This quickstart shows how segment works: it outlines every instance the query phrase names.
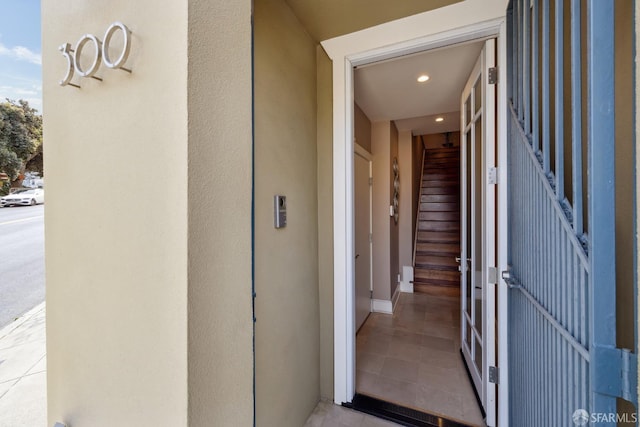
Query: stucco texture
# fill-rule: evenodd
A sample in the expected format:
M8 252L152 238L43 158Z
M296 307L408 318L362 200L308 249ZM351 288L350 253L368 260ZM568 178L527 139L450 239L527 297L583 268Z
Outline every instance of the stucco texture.
M302 426L317 403L320 395L320 343L318 273L318 217L316 119L316 46L287 5L282 0L260 0L255 3L255 204L256 374L256 424L262 426ZM277 194L287 197L287 226L278 230L274 228L273 196Z
M157 9L155 2L115 0L106 4L76 0L42 0L42 29L45 161L47 194L45 226L47 309L48 426L59 420L71 425L112 426L170 425L183 426L187 423L187 1L173 2ZM57 49L63 42L74 44L86 32L102 39L109 24L119 19L132 30L131 55L126 65L133 70L131 74L102 66L98 72L103 81L76 77L73 82L82 85L81 89L58 86L66 70L66 60ZM82 57L85 62L92 52L88 44Z

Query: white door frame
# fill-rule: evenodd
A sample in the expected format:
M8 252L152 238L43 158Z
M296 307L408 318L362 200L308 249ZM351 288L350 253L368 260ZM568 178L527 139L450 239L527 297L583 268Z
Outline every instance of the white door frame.
M333 200L334 242L334 401L338 404L351 401L355 393L355 330L354 285L353 160L354 153L353 104L354 100L353 67L382 60L471 40L498 36L499 80L498 105L498 131L499 183L506 183L507 100L506 95L506 20L504 16L482 20L490 2L484 1L464 1L435 11L416 15L322 42L323 47L333 62ZM498 338L500 343L498 358L501 371L499 393L499 425L507 425L508 395L506 360L507 351L506 316L506 289L499 288L498 306L499 325ZM506 185L501 185L498 191L499 203L497 215L499 242L498 271L506 270ZM442 26L453 19L458 24L458 28L448 29ZM469 14L469 8L477 8L476 14Z

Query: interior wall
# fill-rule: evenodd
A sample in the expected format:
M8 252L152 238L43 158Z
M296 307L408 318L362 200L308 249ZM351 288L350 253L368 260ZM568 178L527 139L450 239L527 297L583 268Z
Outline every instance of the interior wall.
M188 143L187 64L189 0L173 1L160 7L152 0L97 2L77 0L42 0L42 54L45 152L44 159L47 176L47 197L45 225L47 328L47 426L59 421L76 426L138 426L161 425L184 426L188 424L187 318L188 242ZM98 74L104 81L76 76L73 81L83 88L59 86L68 64L57 48L64 43L74 43L86 32L101 38L114 16L132 29L131 53L127 65L134 71L130 74L101 66ZM235 125L248 130L251 122L238 119L217 129L224 131ZM211 32L218 35L237 23L223 22ZM90 43L82 56L85 62L91 54ZM249 77L247 73L238 72L236 78ZM133 185L145 191L128 191ZM223 383L229 387L234 396L235 385ZM251 102L239 96L238 102Z
M398 145L398 154L400 181L399 200L399 253L399 267L401 273L403 266L413 266L413 245L414 241L413 224L415 213L413 209L413 181L412 177L413 171L413 148L411 131L403 131L399 132Z
M392 273L390 252L391 244L391 226L390 221L394 221L389 215L389 208L392 195L390 191L391 165L392 160L390 143L391 131L391 123L386 121L372 123L371 137L372 139L373 197L372 203L373 209L373 299L390 300L392 295L390 278Z
M257 0L254 5L255 91L255 256L256 376L256 426L302 426L320 399L320 328L318 270L318 215L316 99L316 45L283 0ZM287 226L276 230L273 224L273 197L276 193L287 197Z
M428 149L443 148L443 144L449 142L453 144L453 146L460 146L460 131L455 131L455 132L443 133L423 135L422 136L424 142L424 146Z
M411 209L412 215L412 235L415 236L417 224L417 215L423 171L422 170L422 161L424 146L420 136L412 136L412 161L413 159L412 168L412 205Z
M390 261L390 282L391 286L390 293L392 297L399 283L398 275L400 271L399 256L399 223L396 222L392 216L389 216L390 230ZM389 171L390 192L389 205L393 206L394 184L393 161L398 159L398 150L399 134L396 126L394 122L391 122L390 131L390 161Z
M333 309L334 286L333 279L333 171L332 80L332 63L323 48L319 44L316 48L317 82L317 166L318 210L318 268L320 319L320 389L321 397L333 401L334 375L333 318L334 314Z
M369 119L366 115L356 103L354 103L354 132L356 143L367 150L371 154L371 123Z
M188 64L189 152L188 169L177 168L171 163L159 174L152 174L154 179L174 168L182 176L188 176L188 253L189 273L188 304L189 328L189 426L234 425L250 425L254 424L253 397L253 332L251 274L252 115L251 70L251 4L247 2L189 0ZM152 117L154 127L164 120L148 113L149 100L164 90L169 79L165 77L155 82L153 95L131 115L136 122L141 116ZM149 35L149 43L160 34L172 34L166 30L182 20L171 15L165 24ZM155 2L143 7L134 2L140 9L140 14L154 21L159 6ZM151 71L161 76L167 65L167 48L161 47L162 62ZM162 285L155 283L142 305L143 313ZM148 422L129 425L168 425L167 419L153 424ZM146 136L151 145L150 152L157 150L154 139ZM171 229L171 223L165 223L154 231ZM155 348L149 347L149 354L155 354ZM163 407L170 406L167 402L160 402ZM153 187L164 187L156 182Z

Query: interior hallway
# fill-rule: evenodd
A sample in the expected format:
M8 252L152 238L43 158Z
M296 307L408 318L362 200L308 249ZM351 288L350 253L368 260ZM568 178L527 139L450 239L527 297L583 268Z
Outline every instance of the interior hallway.
M460 306L459 297L440 297L415 293L401 293L394 315L371 313L356 336L356 388L357 392L476 426L485 426L474 392L460 353Z

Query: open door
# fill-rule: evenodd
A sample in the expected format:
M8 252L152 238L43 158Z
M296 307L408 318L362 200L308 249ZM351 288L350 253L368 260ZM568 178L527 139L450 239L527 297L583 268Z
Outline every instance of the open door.
M495 365L495 278L489 276L495 274L495 176L495 86L490 83L490 69L494 67L495 57L495 39L487 40L462 94L461 105L461 249L460 265L461 275L461 349L473 383L484 408L487 426L494 426L496 417L495 397L496 391L492 370Z
M371 311L372 269L372 249L371 234L372 230L371 199L371 162L364 154L354 153L354 191L355 257L355 303L356 331L360 328Z

